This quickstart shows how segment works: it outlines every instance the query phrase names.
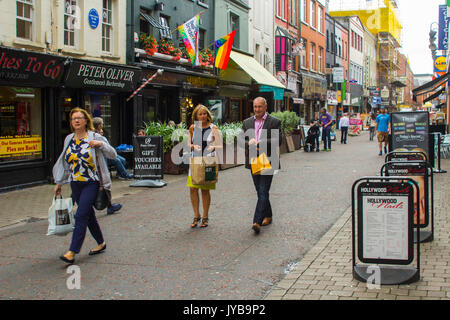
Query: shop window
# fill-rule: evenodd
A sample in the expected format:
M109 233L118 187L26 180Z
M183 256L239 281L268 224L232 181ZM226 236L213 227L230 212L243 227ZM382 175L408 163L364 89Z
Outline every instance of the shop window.
M112 0L103 0L102 21L102 51L110 53L112 52L112 27L113 23L112 18Z
M41 93L40 89L12 87L0 87L0 163L29 160L35 160L42 159L42 128Z
M232 122L237 122L241 121L241 100L239 99L231 99L230 104L229 117L229 121Z
M32 40L33 26L33 0L16 0L16 7L17 11L16 13L17 17L16 18L16 33L17 37Z
M210 111L213 117L213 122L215 123L219 123L219 124L223 122L222 120L223 108L223 101L218 99L208 99L210 100L206 100L206 105L205 105Z
M112 128L111 114L112 114L111 102L112 100L110 95L99 93L89 93L84 96L84 102L86 111L90 114L92 118L97 117L101 117L103 120L103 128L105 137L111 142L111 136L112 130L117 130L117 128Z

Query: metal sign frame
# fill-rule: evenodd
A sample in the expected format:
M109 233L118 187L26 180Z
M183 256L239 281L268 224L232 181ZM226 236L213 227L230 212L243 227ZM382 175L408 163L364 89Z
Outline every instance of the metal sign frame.
M389 186L397 188L401 185L405 187L408 183L411 187L408 191L408 221L411 221L414 212L412 207L414 194L413 189L416 188L416 200L419 200L419 187L416 181L411 178L398 176L382 177L364 177L355 181L352 187L352 257L353 277L358 280L364 282L368 282L372 274L371 269L372 265L356 264L356 235L355 231L356 225L356 215L355 211L358 207L358 252L362 245L360 238L363 236L360 232L361 228L359 228L361 215L365 213L360 211L360 206L362 201L358 201L358 205L355 205L356 201L355 191L364 181L368 184L376 182ZM380 259L365 259L368 263L376 264L380 271L380 285L401 284L407 284L420 280L420 242L416 242L416 266L401 267L395 266L398 264L404 265L413 261L413 251L408 253L408 260ZM412 222L408 226L408 252L413 245L410 233L414 234ZM417 238L419 236L420 226L416 229Z
M428 242L433 241L434 237L434 183L433 170L428 161L416 161L398 162L394 161L386 162L382 167L380 171L381 176L388 176L388 166L398 166L403 168L408 167L417 169L416 172L407 173L404 177L411 176L421 176L423 173L425 190L424 189L425 205L425 220L423 224L420 223L420 186L419 189L419 201L417 201L418 210L417 219L418 224L414 224L414 227L421 228L425 228L431 225L431 230L421 230L418 237L415 237L414 242ZM423 166L423 172L417 171L422 169Z

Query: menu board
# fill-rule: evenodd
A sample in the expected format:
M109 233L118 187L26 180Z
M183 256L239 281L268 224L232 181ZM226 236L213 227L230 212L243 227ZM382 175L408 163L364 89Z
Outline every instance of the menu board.
M413 259L413 243L412 210L413 188L409 183L393 182L388 182L384 183L363 183L358 188L358 256L361 261L366 263L405 264L411 263Z
M429 160L429 117L429 112L399 112L391 114L392 147L392 151L413 151L424 152Z
M425 164L410 164L406 162L400 162L394 163L386 164L386 176L406 176L415 180L419 187L419 197L420 203L417 203L417 192L414 188L414 226L418 225L417 216L417 212L420 205L420 219L419 221L421 229L427 227L429 223L429 203L427 199L427 195L429 194L427 167Z

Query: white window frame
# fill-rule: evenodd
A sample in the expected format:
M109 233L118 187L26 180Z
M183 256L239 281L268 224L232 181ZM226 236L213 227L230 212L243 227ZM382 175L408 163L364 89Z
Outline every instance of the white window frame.
M317 23L316 18L317 20L316 13L315 2L316 1L312 0L310 2L310 26L315 29L317 27Z
M64 39L63 37L64 46L73 48L77 48L78 46L78 33L75 28L71 29L67 26L66 17L68 17L68 19L72 19L72 22L75 23L75 19L79 18L81 18L76 16L77 12L72 11L74 7L77 7L77 4L78 0L69 0L64 0ZM72 34L73 40L73 45L65 43L66 37L66 33L71 34ZM71 10L69 14L67 11L66 4L69 1ZM70 44L70 39L69 42Z
M310 50L310 70L316 71L315 70L314 66L315 62L315 44L311 43Z
M160 15L159 19L160 25L166 28L164 29L160 29L160 34L162 39L163 38L172 39L172 34L171 36L169 22L166 16Z
M322 21L323 13L323 9L319 4L317 12L317 30L321 33L323 34L323 26Z
M321 74L323 71L322 66L323 60L322 62L323 56L322 58L323 54L323 48L319 47L318 58L318 70Z
M112 47L113 49L113 0L103 0L102 7L102 50L103 52L111 54L113 52ZM105 22L105 13L109 13L108 12L110 13L110 21L106 20ZM109 41L109 50L106 49L106 41ZM105 30L109 30L109 37L106 36ZM106 1L107 6L105 8L104 5Z
M27 39L28 40L33 41L34 37L34 22L33 24L35 10L34 9L34 0L16 0L16 37L23 39ZM18 34L17 25L18 20L23 21L27 24L29 23L30 24L29 29L30 38L23 37L20 37ZM20 16L18 12L17 11L17 4L20 3L24 6L22 7L25 8L25 6L31 6L30 15L30 17L28 18L24 16L24 10L23 10Z
M300 66L304 68L307 68L307 43L305 39L301 39L303 40L303 45L304 47L301 52L301 61Z

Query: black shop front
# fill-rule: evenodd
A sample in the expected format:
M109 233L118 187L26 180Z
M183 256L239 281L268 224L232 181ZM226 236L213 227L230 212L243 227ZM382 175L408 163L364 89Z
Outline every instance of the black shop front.
M56 151L55 146L55 135L58 129L56 118L58 88L62 85L65 70L70 61L65 57L14 49L0 46L0 192L45 183L49 181Z

